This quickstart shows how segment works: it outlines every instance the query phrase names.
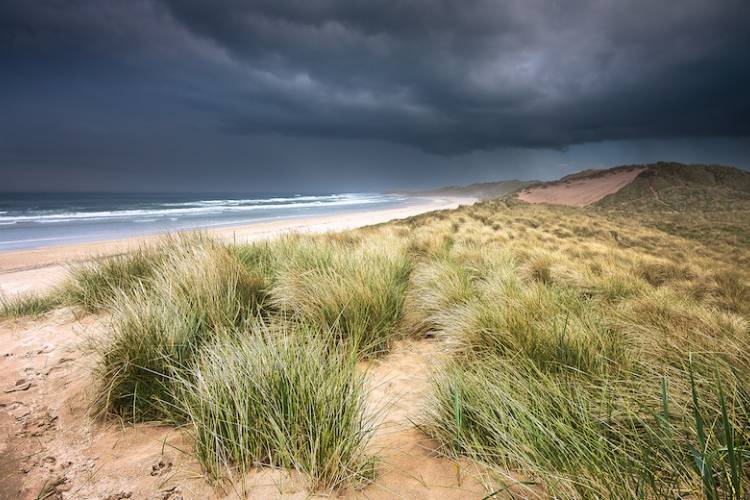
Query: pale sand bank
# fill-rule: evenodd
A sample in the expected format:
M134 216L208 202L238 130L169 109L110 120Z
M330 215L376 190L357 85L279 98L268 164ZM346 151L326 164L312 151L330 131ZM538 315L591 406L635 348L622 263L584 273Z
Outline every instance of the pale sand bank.
M64 278L68 265L96 256L120 253L159 237L159 235L151 235L142 237L53 246L36 249L0 252L0 293L11 295L44 291L58 283ZM435 210L450 209L474 203L475 198L442 197L425 198L424 202L406 207L323 216L295 218L208 230L210 234L227 241L245 242L266 239L290 232L303 232L320 233L347 230L404 218Z
M529 203L543 203L582 207L598 201L608 195L616 192L632 182L646 167L626 170L617 170L597 175L588 176L581 179L575 179L544 184L527 188L519 193L518 198Z

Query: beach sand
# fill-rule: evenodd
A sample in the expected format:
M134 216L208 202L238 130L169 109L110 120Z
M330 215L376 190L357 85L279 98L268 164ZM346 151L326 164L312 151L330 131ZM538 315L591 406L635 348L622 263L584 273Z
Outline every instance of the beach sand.
M142 237L52 246L37 249L0 252L0 293L9 296L34 292L42 292L59 283L67 274L67 266L96 256L109 255L124 252L156 238L160 235L150 235ZM445 197L428 197L423 202L406 207L348 213L325 216L295 218L207 230L208 233L226 241L246 242L266 239L292 232L306 232L317 233L338 231L366 226L404 218L435 210L449 209L474 203L477 199L471 198Z

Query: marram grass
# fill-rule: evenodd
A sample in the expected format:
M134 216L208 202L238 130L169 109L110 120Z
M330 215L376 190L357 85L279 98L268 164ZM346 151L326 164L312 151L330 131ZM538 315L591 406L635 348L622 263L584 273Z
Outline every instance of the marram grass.
M322 332L311 330L309 326L292 325L273 330L257 324L248 331L216 342L202 351L192 369L178 376L175 391L176 405L194 436L196 455L203 466L213 477L220 477L234 467L244 470L251 466L266 465L295 469L307 476L314 489L331 489L346 483L359 483L372 479L374 472L374 458L367 454L366 447L374 428L366 410L366 388L364 374L357 370L355 357L346 352L331 352Z
M447 455L465 455L497 467L499 477L511 470L530 479L548 495L560 498L655 498L673 498L676 493L701 495L704 472L696 467L696 457L712 457L712 488L720 493L716 498L745 498L739 493L747 491L747 478L735 461L747 456L747 403L745 389L739 379L729 382L710 377L705 378L693 401L690 395L689 371L670 371L668 377L652 371L648 377L590 378L574 374L549 374L528 361L483 360L452 362L436 377L421 428L442 443ZM706 437L700 438L693 410L696 406L704 422ZM718 394L732 394L723 404L717 404ZM727 443L733 444L733 456L727 453Z
M401 245L392 241L387 244L370 241L367 245L308 240L298 242L300 248L283 262L271 290L272 303L296 320L331 332L335 342L346 345L365 356L371 356L386 353L396 335L396 331L401 315L411 264Z
M225 247L211 242L174 246L150 279L126 290L118 290L119 298L111 302L111 335L99 341L96 347L101 357L96 371L99 382L99 405L102 410L139 420L166 418L164 403L170 401L173 378L190 367L203 345L244 326L245 322L255 317L265 297L264 282L241 265Z
M59 294L53 293L43 295L33 294L21 294L8 297L0 294L0 319L5 318L18 318L26 316L39 316L48 312L54 309L63 303L63 301Z
M750 373L750 328L743 314L747 276L740 271L730 287L716 287L726 276L726 270L715 274L701 255L689 255L680 239L634 228L613 238L606 221L591 217L582 242L567 242L578 229L566 218L547 219L557 209L521 208L539 216L535 222L518 229L519 222L500 212L513 232L524 236L511 239L485 230L497 214L475 206L464 212L486 211L477 224L462 223L458 230L447 221L430 224L424 231L452 231L456 242L448 253L418 265L409 293L410 303L423 324L454 353L451 360L437 371L420 428L438 440L446 454L467 456L490 465L508 485L523 476L530 496L569 498L672 498L689 495L713 498L744 498L750 486L746 466L750 441L746 384ZM619 245L626 236L631 240L626 248Z

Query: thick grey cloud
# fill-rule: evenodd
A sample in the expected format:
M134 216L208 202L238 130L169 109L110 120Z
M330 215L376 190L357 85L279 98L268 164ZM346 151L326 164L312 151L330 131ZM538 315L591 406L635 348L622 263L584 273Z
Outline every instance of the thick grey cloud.
M196 34L227 50L230 56L270 78L247 91L244 107L224 109L227 130L253 133L271 128L282 133L378 138L412 144L429 151L456 152L508 145L561 147L575 143L609 139L680 136L743 135L750 132L750 57L750 3L740 0L659 2L580 0L557 2L545 0L488 1L412 0L347 0L314 2L226 1L223 9L213 2L175 0L167 2L176 19Z
M101 163L100 170L123 159L177 170L220 151L225 164L244 164L250 143L267 144L269 133L305 149L307 155L330 150L330 140L349 145L375 140L382 150L400 151L404 163L413 155L402 152L413 147L434 158L519 148L563 150L571 146L606 141L649 141L676 138L736 138L738 151L745 151L750 128L750 2L743 0L565 0L317 0L128 0L5 0L0 7L0 168L65 161L77 165Z

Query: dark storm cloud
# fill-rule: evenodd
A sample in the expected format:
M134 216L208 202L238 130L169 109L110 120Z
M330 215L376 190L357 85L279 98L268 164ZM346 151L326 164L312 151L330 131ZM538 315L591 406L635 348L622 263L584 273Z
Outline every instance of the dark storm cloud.
M451 154L503 146L554 147L603 140L687 136L744 136L750 134L750 22L750 2L742 0L688 1L524 0L506 1L396 0L250 1L233 0L35 1L6 1L0 9L0 53L7 86L26 85L29 72L45 79L71 77L64 92L76 92L87 85L106 83L128 103L171 98L197 111L226 133L376 139L415 146L426 151Z
M750 3L740 0L663 2L578 0L559 2L530 0L457 2L448 0L279 2L273 0L250 2L210 2L174 0L166 2L175 18L194 33L227 50L232 58L258 73L252 89L222 109L227 130L252 133L271 129L280 133L373 138L412 144L429 151L458 152L502 146L565 146L575 143L612 139L681 136L746 135L750 130L750 57Z
M226 190L334 190L436 185L502 178L551 178L582 168L661 159L729 163L750 168L750 2L743 0L684 0L664 1L564 0L455 1L441 0L210 0L4 0L0 2L0 189Z

